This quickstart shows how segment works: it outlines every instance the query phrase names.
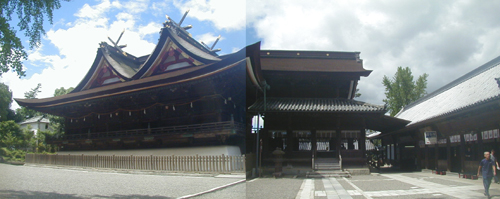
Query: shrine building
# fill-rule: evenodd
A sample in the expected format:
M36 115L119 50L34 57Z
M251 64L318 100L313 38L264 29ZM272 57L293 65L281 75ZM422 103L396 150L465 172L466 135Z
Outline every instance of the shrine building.
M391 164L406 170L416 170L425 169L476 174L479 163L483 158L484 151L499 150L500 134L499 136L500 122L500 57L497 57L431 93L403 108L395 117L412 121L402 129L390 132L385 132L370 139L381 139L385 149L385 157ZM499 157L497 152L495 157Z
M262 128L255 129L247 128L247 153L257 154L255 161L247 157L247 161L253 161L250 165L273 166L272 152L278 148L284 151L284 166L300 166L317 169L322 166L337 165L341 162L341 167L352 166L366 166L365 143L366 129L370 129L383 132L389 132L404 127L409 121L386 116L387 108L383 105L376 105L354 100L358 83L361 77L368 77L372 71L364 69L362 60L359 52L314 51L292 50L263 50L259 49L246 50L258 55L258 64L253 67L252 74L259 78L253 81L260 83L251 84L247 83L247 126L252 125L251 118L257 115L262 115L264 123Z
M93 63L88 72L71 93L55 97L40 99L15 99L19 105L41 112L65 117L65 134L60 137L50 138L48 142L60 146L60 151L86 151L183 147L228 146L226 155L238 155L244 152L245 126L245 85L246 68L248 61L245 48L237 52L219 56L214 46L210 47L193 39L187 31L191 26L184 27L169 18L163 25L158 42L152 53L139 58L124 51L121 46L110 39L112 45L105 42L100 43ZM203 154L205 150L201 147L197 153ZM214 155L221 155L220 151Z

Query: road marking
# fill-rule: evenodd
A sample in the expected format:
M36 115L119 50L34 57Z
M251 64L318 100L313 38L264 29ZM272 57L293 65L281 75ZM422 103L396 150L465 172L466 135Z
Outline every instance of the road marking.
M329 178L329 180L339 198L344 199L352 199L352 198L349 194L342 186L337 180L336 178ZM336 197L331 197L334 198Z
M327 196L327 195L325 191L315 191L315 196Z
M339 199L340 197L340 196L337 192L333 185L328 178L324 178L322 179L326 195L328 199Z
M354 188L362 195L366 198L368 199L372 199L373 198L368 195L358 187L344 177L341 177Z
M314 183L313 179L305 179L302 184L298 193L296 197L296 199L307 199L314 198Z
M217 187L201 192L193 194L180 197L176 198L178 199L182 199L189 198L197 196L211 192L216 191L220 189L228 187L236 184L241 183L246 181L247 180L244 179L231 183Z

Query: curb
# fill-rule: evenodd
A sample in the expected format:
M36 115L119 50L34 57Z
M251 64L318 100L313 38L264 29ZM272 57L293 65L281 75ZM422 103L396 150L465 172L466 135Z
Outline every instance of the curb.
M231 183L217 187L213 188L209 190L193 194L184 196L177 198L178 199L184 199L193 197L201 195L212 192L228 187L234 185L247 181L244 179L243 179L232 183Z

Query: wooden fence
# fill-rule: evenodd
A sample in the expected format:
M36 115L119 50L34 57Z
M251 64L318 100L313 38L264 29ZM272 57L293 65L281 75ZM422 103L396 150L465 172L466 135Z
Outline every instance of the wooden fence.
M160 156L133 156L97 155L79 155L37 154L26 154L25 163L30 164L40 164L57 165L83 167L100 168L125 169L140 170L153 170L179 172L197 172L220 173L241 172L245 172L245 156L227 156L223 155L217 156Z

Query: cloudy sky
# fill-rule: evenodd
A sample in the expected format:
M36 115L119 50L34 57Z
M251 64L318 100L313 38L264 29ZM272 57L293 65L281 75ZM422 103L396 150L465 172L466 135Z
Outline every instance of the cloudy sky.
M47 34L42 42L42 48L29 52L29 60L25 62L27 76L20 79L12 73L4 74L0 80L10 86L15 98L23 98L24 93L42 82L42 92L39 97L51 97L56 88L76 86L92 65L99 42L107 41L107 35L116 40L122 30L126 30L120 43L129 45L124 50L136 56L149 54L156 44L161 26L166 14L178 22L185 10L190 9L189 15L183 24L191 24L195 27L188 31L197 39L211 44L219 34L223 39L217 44L217 48L222 48L221 54L231 53L249 44L262 40L262 49L342 51L356 51L361 53L365 69L373 70L370 76L361 78L359 86L362 96L359 100L375 104L383 104L384 88L381 82L384 75L392 77L398 66L410 67L415 77L428 72L428 89L429 93L500 55L500 46L495 42L500 41L500 1L403 1L313 1L291 0L271 1L267 0L239 1L209 0L127 1L102 0L62 2L62 8L54 13L54 24L46 26ZM14 101L12 109L18 107Z

